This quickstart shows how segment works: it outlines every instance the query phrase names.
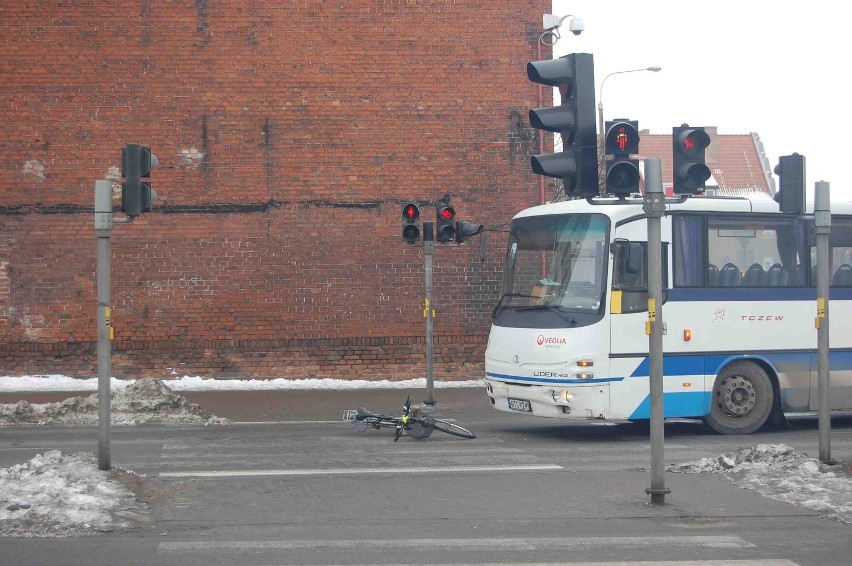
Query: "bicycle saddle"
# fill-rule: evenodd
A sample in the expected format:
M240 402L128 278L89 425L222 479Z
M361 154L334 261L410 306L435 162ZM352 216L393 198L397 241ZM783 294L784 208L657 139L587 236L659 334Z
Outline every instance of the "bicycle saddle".
M363 407L358 407L356 413L356 420L361 420L365 418L372 417L381 417L381 415L372 412Z

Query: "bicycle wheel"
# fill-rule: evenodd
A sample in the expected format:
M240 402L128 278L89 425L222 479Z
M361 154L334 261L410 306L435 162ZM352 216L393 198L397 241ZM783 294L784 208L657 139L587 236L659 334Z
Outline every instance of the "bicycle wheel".
M435 419L431 426L435 429L453 435L469 439L473 439L477 436L472 432L456 424L443 420Z

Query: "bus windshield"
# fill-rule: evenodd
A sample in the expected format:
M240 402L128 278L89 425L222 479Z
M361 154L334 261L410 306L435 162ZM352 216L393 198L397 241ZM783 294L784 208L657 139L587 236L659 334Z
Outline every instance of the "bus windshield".
M493 323L500 326L550 328L584 326L597 321L602 317L607 267L609 218L601 214L576 214L519 218L512 221L500 297L493 313Z

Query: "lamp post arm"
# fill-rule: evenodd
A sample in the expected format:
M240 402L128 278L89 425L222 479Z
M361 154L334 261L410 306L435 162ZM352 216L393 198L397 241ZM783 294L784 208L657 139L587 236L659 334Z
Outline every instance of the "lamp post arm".
M659 72L662 67L653 66L655 67L650 67L627 70L617 71L610 73L604 77L599 86L598 101L598 118L600 134L605 135L604 129L603 111L602 96L602 92L604 84L608 78L614 75L628 73L646 71Z

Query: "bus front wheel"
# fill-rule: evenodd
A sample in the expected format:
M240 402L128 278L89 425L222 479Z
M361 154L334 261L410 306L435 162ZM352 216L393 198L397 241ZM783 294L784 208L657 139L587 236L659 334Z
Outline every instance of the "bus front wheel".
M773 386L766 372L757 364L747 361L738 361L728 365L720 372L715 381L712 393L710 413L704 418L708 425L720 434L750 434L763 426L769 417L773 406L774 398Z

